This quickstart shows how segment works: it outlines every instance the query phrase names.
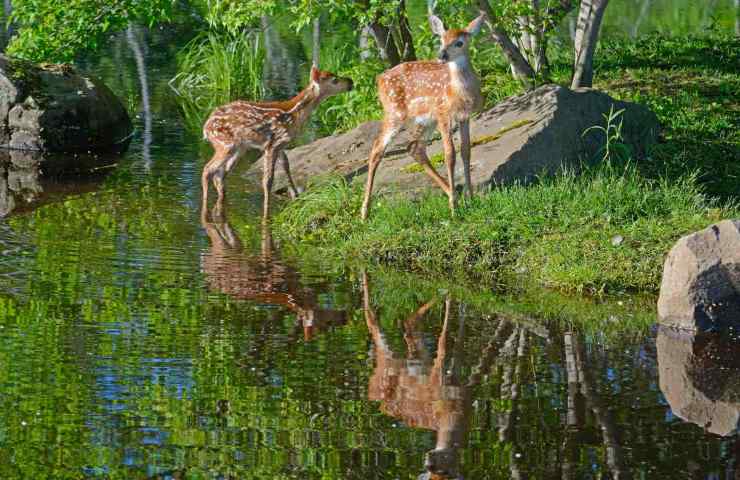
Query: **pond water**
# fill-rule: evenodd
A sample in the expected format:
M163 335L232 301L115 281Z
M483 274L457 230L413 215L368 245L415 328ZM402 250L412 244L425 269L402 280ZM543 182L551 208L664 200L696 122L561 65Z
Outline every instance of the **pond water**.
M186 479L550 478L597 479L656 478L740 479L740 444L735 435L740 397L738 343L713 337L688 338L651 328L654 307L631 297L601 302L560 297L548 292L509 292L505 296L450 286L448 282L384 270L364 272L294 253L288 245L279 245L259 222L260 195L235 173L230 176L227 219L220 223L200 221L200 166L210 153L197 133L184 128L167 82L176 72L175 53L194 32L175 28L150 31L138 28L114 37L102 53L83 60L82 68L103 77L136 114L137 134L129 150L90 177L58 176L33 155L0 155L0 205L9 216L0 220L0 479Z

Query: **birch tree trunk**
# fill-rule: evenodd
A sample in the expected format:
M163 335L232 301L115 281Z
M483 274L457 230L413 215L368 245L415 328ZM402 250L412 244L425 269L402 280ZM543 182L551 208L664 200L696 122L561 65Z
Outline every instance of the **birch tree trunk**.
M479 7L487 16L487 22L491 30L491 38L499 45L512 68L513 73L526 88L530 88L534 85L535 72L521 51L504 31L497 26L497 18L488 1L489 0L479 0Z
M593 82L593 58L598 40L599 33L604 13L608 4L608 0L582 0L580 6L575 38L575 57L573 75L571 84L571 88L587 87L591 87Z
M364 26L360 32L359 41L359 55L361 60L365 60L369 59L372 55L370 44L370 40L371 34L369 26Z

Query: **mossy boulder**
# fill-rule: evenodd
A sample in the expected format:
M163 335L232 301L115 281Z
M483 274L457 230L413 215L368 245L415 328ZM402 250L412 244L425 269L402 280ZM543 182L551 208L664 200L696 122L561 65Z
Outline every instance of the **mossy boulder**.
M92 77L82 75L69 65L41 65L0 55L0 147L13 149L64 152L99 151L123 148L132 131L132 123L122 103L103 83Z

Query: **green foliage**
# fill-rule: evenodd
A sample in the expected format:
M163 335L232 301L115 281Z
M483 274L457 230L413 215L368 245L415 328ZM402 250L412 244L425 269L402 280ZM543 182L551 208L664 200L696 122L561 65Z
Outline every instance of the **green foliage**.
M178 74L169 82L178 97L187 124L193 128L199 130L207 116L215 107L236 99L261 99L265 93L262 80L264 61L264 51L261 46L259 35L255 33L225 34L210 33L195 38L186 46L178 57Z
M97 47L107 34L124 28L131 22L150 24L165 21L171 16L174 4L173 0L150 0L146 1L128 0L14 0L11 20L15 25L18 33L13 38L7 50L9 54L34 61L63 62L70 62L80 50Z

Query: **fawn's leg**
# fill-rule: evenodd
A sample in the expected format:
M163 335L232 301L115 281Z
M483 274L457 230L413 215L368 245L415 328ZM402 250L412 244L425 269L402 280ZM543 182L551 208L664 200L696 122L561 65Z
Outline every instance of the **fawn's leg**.
M451 215L455 216L456 200L455 181L454 177L455 161L455 149L452 135L451 120L448 118L438 118L438 128L442 138L448 175L449 191L448 190L449 206L451 211Z
M212 158L206 164L203 169L201 178L202 190L202 212L207 211L208 199L209 184L214 174L226 160L228 154L228 150L215 147L215 152Z
M470 132L470 120L459 121L460 135L460 142L461 156L463 164L465 180L465 194L466 198L472 198L473 195L470 166L471 151Z
M281 161L283 169L287 177L289 186L289 193L292 200L298 197L299 193L295 185L290 172L289 160L286 153L282 149L280 152Z
M264 198L263 201L263 219L267 219L269 216L270 200L270 196L274 175L274 170L277 157L277 153L275 149L269 146L265 151L263 157L263 179L262 181Z
M449 184L439 174L430 162L426 152L426 147L424 143L424 138L425 126L419 126L411 133L411 141L409 145L409 151L416 161L422 166L424 170L432 179L445 193L449 194Z
M375 173L381 161L387 147L392 141L402 127L402 123L392 121L388 122L384 121L381 131L373 144L368 163L368 174L361 214L361 220L366 220L369 212Z

